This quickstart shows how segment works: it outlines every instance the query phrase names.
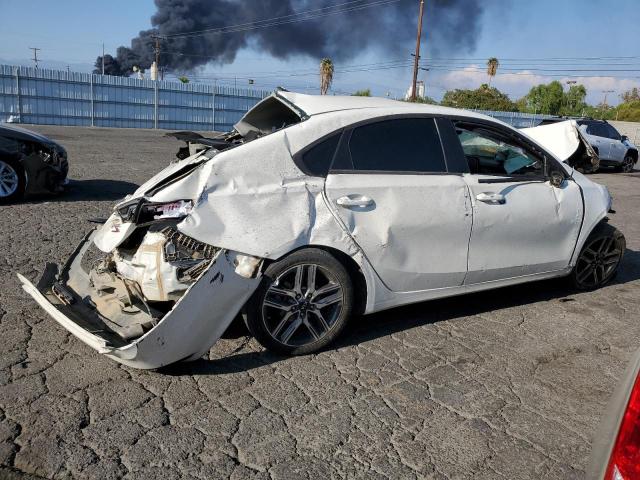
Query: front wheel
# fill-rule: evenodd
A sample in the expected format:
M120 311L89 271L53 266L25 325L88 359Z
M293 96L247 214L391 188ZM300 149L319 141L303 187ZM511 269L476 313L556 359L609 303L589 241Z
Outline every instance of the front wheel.
M613 278L622 260L626 247L626 241L624 235L609 223L601 223L591 233L581 251L576 264L570 275L573 285L580 290L592 290L603 286Z
M8 203L19 199L23 196L26 185L26 176L23 168L19 161L9 158L0 158L0 203Z
M352 311L354 300L354 294L352 282L346 269L335 257L323 250L311 248L298 251L271 265L265 270L261 284L253 295L247 307L246 323L251 334L265 347L275 352L296 355L312 353L331 343L343 330Z
M629 173L633 172L635 163L635 159L630 155L626 155L622 163L618 169L620 171L624 173Z

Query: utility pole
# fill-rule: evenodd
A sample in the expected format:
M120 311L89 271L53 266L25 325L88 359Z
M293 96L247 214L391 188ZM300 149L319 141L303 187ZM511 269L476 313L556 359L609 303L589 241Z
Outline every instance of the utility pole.
M412 90L410 100L415 102L416 98L417 80L420 54L420 46L422 30L422 26L424 9L424 0L420 0L417 37L416 42L416 49L415 54L413 71Z
M28 48L32 50L34 55L33 60L35 64L35 68L38 68L38 63L37 52L41 50L40 48L30 47Z
M155 35L152 37L154 40L154 49L155 57L156 71L159 72L160 70L159 60L160 50L160 37ZM156 79L157 81L157 76Z
M613 90L602 90L602 92L604 95L604 97L601 110L601 115L602 119L604 119L606 111L607 106L608 108L607 101L607 97L608 93L612 93L615 91Z
M102 43L102 58L101 56L102 62L102 75L105 75L105 62L104 55L105 57L104 47L104 43Z

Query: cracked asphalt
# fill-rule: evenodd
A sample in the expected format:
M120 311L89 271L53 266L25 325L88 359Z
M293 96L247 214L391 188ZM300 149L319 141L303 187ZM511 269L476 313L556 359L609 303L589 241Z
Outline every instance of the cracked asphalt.
M47 261L64 262L89 228L88 217L106 217L115 202L169 162L180 144L155 131L34 126L69 148L71 189L65 196L28 198L22 204L0 207L0 448L0 478L194 478L444 478L572 479L584 477L593 434L608 399L632 352L640 346L640 213L639 174L597 174L592 177L610 188L615 199L612 222L625 233L628 246L622 270L613 284L591 294L568 290L562 281L548 281L410 306L356 319L338 344L320 354L286 359L266 352L240 328L216 344L206 359L157 371L135 371L102 357L58 326L18 286L16 271L36 280Z

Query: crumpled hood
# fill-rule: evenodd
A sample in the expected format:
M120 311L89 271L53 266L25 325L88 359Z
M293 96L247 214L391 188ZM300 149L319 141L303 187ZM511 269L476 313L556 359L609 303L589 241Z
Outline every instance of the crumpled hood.
M579 147L581 139L576 121L571 120L529 128L524 128L520 130L540 144L553 154L557 158L562 161L566 161Z

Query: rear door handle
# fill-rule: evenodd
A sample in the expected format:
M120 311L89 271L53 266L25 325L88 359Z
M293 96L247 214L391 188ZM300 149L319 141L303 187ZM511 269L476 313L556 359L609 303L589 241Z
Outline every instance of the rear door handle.
M497 193L490 193L484 192L477 195L476 198L477 200L485 203L496 204L505 204L506 200L503 194Z
M352 207L365 207L373 205L373 200L365 196L356 195L352 198L348 196L339 197L336 201L337 205L347 208Z

